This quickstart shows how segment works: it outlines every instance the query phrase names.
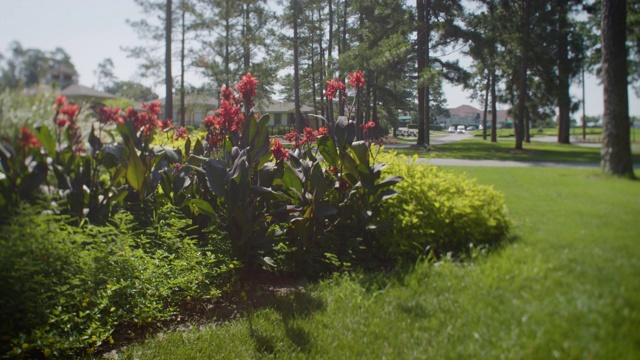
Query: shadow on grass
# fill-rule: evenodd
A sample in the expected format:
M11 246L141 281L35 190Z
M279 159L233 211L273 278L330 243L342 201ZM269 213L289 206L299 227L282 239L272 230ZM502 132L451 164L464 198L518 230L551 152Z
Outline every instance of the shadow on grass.
M294 290L282 292L265 303L261 308L271 309L280 315L286 338L294 344L298 350L304 353L308 353L312 350L313 344L311 335L308 331L295 322L299 319L308 318L317 312L323 310L325 306L323 301L313 296L302 288L299 288ZM250 332L250 336L255 343L256 351L267 354L272 354L276 352L275 338L265 334L254 326L252 320L252 316L248 316L248 320Z

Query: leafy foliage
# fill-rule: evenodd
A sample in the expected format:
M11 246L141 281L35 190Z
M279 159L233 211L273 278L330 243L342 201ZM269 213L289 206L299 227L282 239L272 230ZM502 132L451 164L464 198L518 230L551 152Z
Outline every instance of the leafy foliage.
M397 157L393 154L383 154L382 157L388 164L386 171L412 180L399 183L396 187L398 194L382 204L382 221L392 225L381 230L380 251L397 262L412 262L422 256L427 256L432 252L437 255L442 255L452 252L458 254L465 253L473 247L479 247L496 245L505 239L510 227L503 198L501 194L490 187L476 184L473 180L465 179L432 166L415 163L416 158L409 162L405 156Z
M79 227L70 226L58 216L41 214L38 207L23 207L0 232L0 284L4 294L0 299L0 316L4 319L0 327L0 335L3 340L0 350L3 354L35 356L44 354L67 355L79 348L87 348L90 353L94 347L106 342L113 342L112 334L116 325L126 323L139 325L166 318L174 313L178 303L189 296L196 298L218 297L230 260L219 252L215 253L197 247L194 239L187 237L181 229L189 222L171 207L159 209L156 214L156 225L152 228L141 228L128 213L120 213L114 217L117 226L98 227L90 225Z

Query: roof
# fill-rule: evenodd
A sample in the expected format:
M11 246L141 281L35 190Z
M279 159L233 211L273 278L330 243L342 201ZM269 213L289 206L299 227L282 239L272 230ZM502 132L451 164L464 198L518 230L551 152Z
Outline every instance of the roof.
M255 107L263 113L293 113L295 108L294 102L284 102L282 103L265 103L259 104ZM300 111L303 113L308 113L313 112L313 108L306 105L302 105Z
M61 94L69 98L74 98L97 99L105 99L118 98L115 95L101 91L97 90L78 84L72 84L62 89Z
M214 96L203 94L185 94L185 105L201 105L206 107L217 108L218 104L218 99ZM173 101L174 105L179 104L180 100L180 94L173 94ZM162 105L164 105L166 101L166 97L161 99L159 99Z
M472 106L468 105L462 105L455 108L449 108L448 110L450 114L451 117L469 118L473 118L475 117L482 112L481 110L477 109Z

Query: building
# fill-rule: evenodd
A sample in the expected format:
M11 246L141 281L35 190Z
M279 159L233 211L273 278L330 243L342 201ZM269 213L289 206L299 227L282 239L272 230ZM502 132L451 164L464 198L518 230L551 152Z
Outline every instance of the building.
M440 124L444 127L463 125L467 126L472 125L477 126L482 125L483 111L469 105L462 105L458 107L448 109L450 116L448 117L442 117ZM510 110L499 110L496 112L497 116L497 123L499 128L507 126L514 123L509 118L510 114ZM491 119L491 111L488 111L487 122L490 123Z
M114 99L118 97L115 95L94 89L83 85L73 83L73 84L68 85L61 90L60 94L63 95L74 102L84 102L99 103L107 99Z
M218 109L219 103L217 98L213 95L201 94L187 94L185 97L185 125L199 127L206 116L213 114ZM180 94L173 94L173 113L170 117L165 114L165 109L166 97L159 100L161 102L162 118L171 119L175 125L179 125L180 119Z
M255 106L254 111L256 113L270 116L270 126L278 126L280 125L291 126L295 125L295 118L294 114L295 106L294 102L263 102ZM322 119L321 119L307 115L313 114L313 108L306 105L302 105L300 110L303 115L306 126L316 129L324 125Z

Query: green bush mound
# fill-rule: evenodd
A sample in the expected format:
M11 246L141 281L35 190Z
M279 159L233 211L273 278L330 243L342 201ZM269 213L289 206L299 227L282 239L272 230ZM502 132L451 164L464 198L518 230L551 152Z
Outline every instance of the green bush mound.
M510 227L502 194L489 186L478 185L475 180L459 176L426 164L417 164L415 157L411 160L393 153L383 153L379 160L387 164L386 173L401 176L404 180L396 185L397 195L382 203L383 221L394 225L381 228L380 245L388 257L398 262L412 262L421 257L432 253L438 256L449 253L462 254L474 248L495 245L505 239Z
M179 303L188 297L199 298L218 297L219 282L229 270L229 262L219 255L220 251L204 251L180 230L186 223L177 212L167 209L158 211L155 226L144 229L137 228L128 213L115 216L116 226L68 226L62 216L41 214L36 208L22 208L17 215L0 228L0 286L3 294L0 298L0 354L12 356L67 356L82 348L90 353L100 344L113 342L112 333L118 324L141 325L170 317Z

